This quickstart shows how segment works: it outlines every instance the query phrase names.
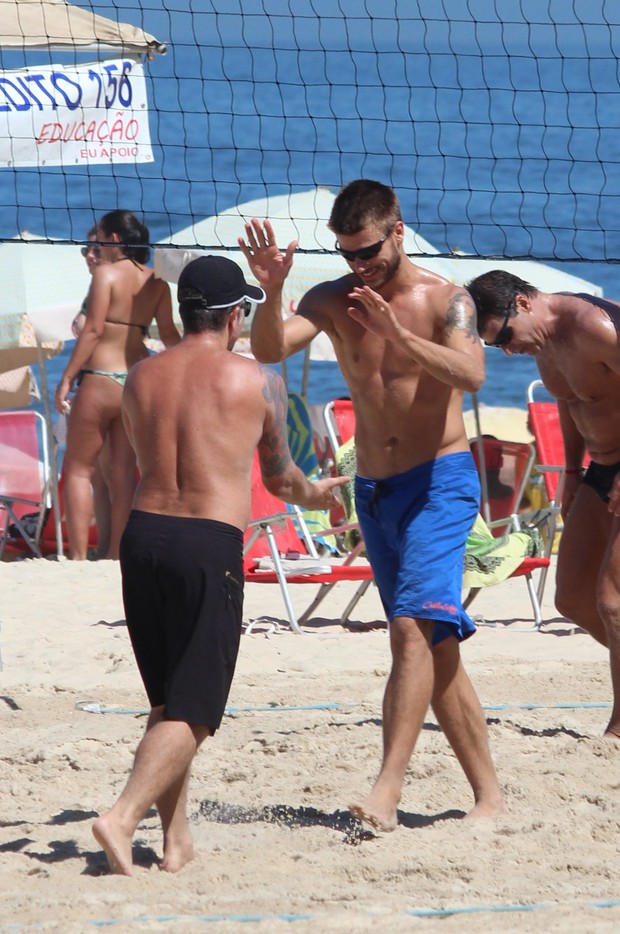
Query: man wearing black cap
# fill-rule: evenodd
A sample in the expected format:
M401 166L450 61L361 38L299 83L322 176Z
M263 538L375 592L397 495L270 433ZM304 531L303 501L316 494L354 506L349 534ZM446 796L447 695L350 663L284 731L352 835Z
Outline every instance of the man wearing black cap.
M278 374L230 351L241 331L247 303L265 301L263 289L247 284L239 265L222 256L205 256L191 262L182 272L178 284L179 309L185 332L180 344L137 364L129 373L123 396L123 417L141 472L133 509L121 542L120 557L126 618L135 656L151 705L149 721L125 789L111 810L95 822L92 832L105 851L113 873L132 874L131 840L139 822L156 803L164 832L162 870L177 872L193 857L193 844L186 817L186 798L191 763L200 744L220 726L233 675L241 631L244 576L242 546L249 515L252 459L257 448L265 485L275 496L311 509L325 509L336 505L335 487L343 481L327 479L311 484L292 461L286 435L286 391Z

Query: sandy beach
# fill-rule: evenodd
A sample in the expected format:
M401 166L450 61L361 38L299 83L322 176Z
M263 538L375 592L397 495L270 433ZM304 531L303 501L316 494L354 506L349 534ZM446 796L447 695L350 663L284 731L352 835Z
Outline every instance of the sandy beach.
M409 770L395 832L369 840L348 813L347 804L368 790L377 772L381 747L381 700L389 665L389 647L376 590L372 588L355 610L356 631L342 629L337 622L352 585L339 584L301 637L287 630L279 588L253 584L246 587L245 621L265 613L283 622L280 630L244 634L228 712L220 731L198 752L189 802L198 857L175 876L159 871L160 829L155 811L140 825L134 850L135 872L131 878L109 875L103 854L90 832L94 818L109 808L124 785L145 721L146 701L133 659L124 622L118 564L32 560L0 564L2 767L0 773L0 877L3 894L0 930L80 932L103 926L122 931L203 931L208 923L220 931L428 931L611 932L620 929L619 857L620 783L617 747L602 740L611 694L607 652L553 611L553 579L545 593L543 631L532 631L531 608L523 578L483 590L470 608L481 619L478 633L463 646L463 658L485 708L490 741L510 811L497 819L461 820L472 804L470 788L430 712ZM297 608L302 610L315 589L312 585L293 588Z

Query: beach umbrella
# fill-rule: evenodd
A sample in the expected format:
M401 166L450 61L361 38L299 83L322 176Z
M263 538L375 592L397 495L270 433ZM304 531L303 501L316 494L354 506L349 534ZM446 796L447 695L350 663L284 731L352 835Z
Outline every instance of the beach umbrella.
M125 55L145 54L148 59L152 59L156 53L162 54L166 53L166 46L138 27L101 16L87 9L59 0L0 0L0 48L25 51L41 49L58 51L71 50L104 52L111 51Z
M230 207L220 214L206 218L183 229L154 247L154 263L156 274L172 283L177 282L181 269L191 260L206 253L229 255L240 265L246 275L252 277L245 258L238 249L237 238L245 235L244 224L254 218L271 220L281 249L294 239L299 243L291 271L285 282L283 292L283 316L289 316L305 293L319 282L337 278L347 273L350 269L334 247L335 236L326 226L336 194L324 186L307 190L284 195L268 196ZM307 395L310 360L335 361L332 344L326 334L319 334L309 347L305 355L302 394ZM407 253L437 253L436 249L410 227L406 227L404 245ZM435 259L433 268L445 275L448 271L441 259ZM420 265L428 265L426 258L420 258Z

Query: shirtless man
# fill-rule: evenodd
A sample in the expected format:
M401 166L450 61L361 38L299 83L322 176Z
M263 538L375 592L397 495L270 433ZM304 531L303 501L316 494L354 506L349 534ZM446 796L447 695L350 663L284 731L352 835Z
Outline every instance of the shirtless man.
M157 805L163 829L163 869L175 873L193 857L193 843L185 815L191 762L200 744L220 726L233 676L241 631L244 574L242 549L250 508L251 466L257 447L265 486L277 496L310 509L333 508L340 480L326 479L311 484L292 461L286 435L287 396L279 375L230 351L241 332L247 301L263 302L263 290L247 284L238 265L225 257L204 256L190 263L182 272L177 286L185 337L177 346L137 363L129 373L123 397L123 417L137 457L141 477L120 552L124 601L130 638L152 708L127 786L109 812L95 821L92 833L105 850L112 872L132 875L132 835L151 806Z
M468 286L478 308L479 333L489 345L501 347L506 354L525 353L534 357L546 389L557 399L565 450L566 473L562 509L565 520L558 557L555 600L558 611L584 629L609 650L614 706L605 737L620 740L620 467L620 303L585 294L545 293L510 273L496 270L477 277ZM581 467L586 450L592 461L584 475Z
M383 703L383 760L378 778L368 796L350 806L352 813L379 831L393 831L407 767L430 703L472 787L475 803L470 815L493 815L503 810L503 800L488 746L486 725L478 698L460 661L459 643L476 630L461 604L464 545L479 508L480 487L462 419L463 392L478 390L484 379L483 349L476 333L475 309L468 293L437 275L412 264L403 250L404 226L395 192L379 182L361 179L347 185L336 198L328 225L338 238L336 247L352 270L346 276L314 286L301 300L296 315L282 322L282 287L293 261L296 241L280 252L271 224L253 219L239 243L267 298L255 315L252 330L252 350L263 363L281 360L305 347L321 330L329 334L351 395L356 418L356 506L368 554L389 622L392 667Z

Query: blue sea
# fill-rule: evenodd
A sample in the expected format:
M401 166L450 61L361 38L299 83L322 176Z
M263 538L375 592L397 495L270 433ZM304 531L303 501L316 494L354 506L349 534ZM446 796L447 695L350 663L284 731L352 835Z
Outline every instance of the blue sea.
M374 177L394 186L401 201L404 220L445 255L455 248L473 255L541 259L602 286L606 295L619 295L615 264L600 261L620 257L620 174L617 152L618 76L614 48L620 46L620 25L610 3L594 0L587 3L541 3L537 0L441 0L338 0L190 0L186 3L143 0L74 1L102 15L138 25L168 45L168 53L146 64L153 163L120 166L0 168L0 240L16 237L22 231L56 240L81 241L96 217L118 206L143 215L155 243L203 218L250 199L326 186L334 190L355 177ZM537 374L533 361L488 350L487 380L478 398L487 405L525 406L526 387ZM335 364L312 363L308 401L316 404L347 392ZM74 54L29 53L27 64L76 61ZM0 68L22 68L24 56L0 50ZM301 385L301 359L288 364L290 389ZM49 386L54 388L67 357L49 362Z

